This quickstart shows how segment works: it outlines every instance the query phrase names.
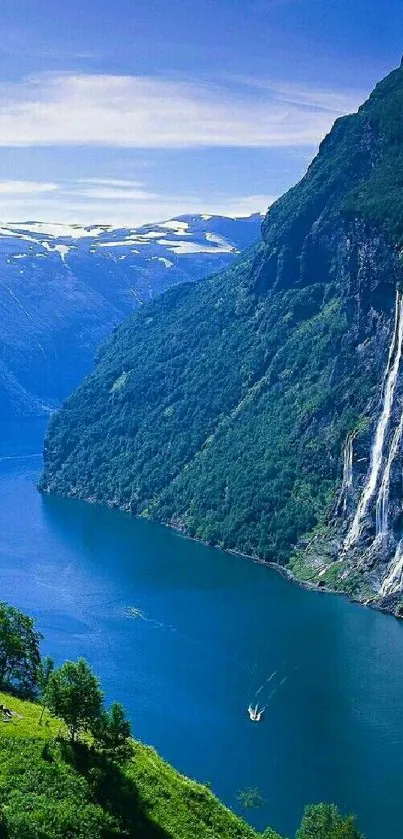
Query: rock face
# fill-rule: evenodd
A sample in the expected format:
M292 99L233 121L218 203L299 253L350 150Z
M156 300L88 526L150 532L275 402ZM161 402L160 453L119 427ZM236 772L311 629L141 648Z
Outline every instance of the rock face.
M118 323L134 310L172 285L203 277L230 264L241 249L258 239L262 217L258 214L245 218L234 219L215 216L189 216L135 229L114 229L106 226L89 228L34 223L0 225L0 304L2 328L0 339L0 419L44 413L65 398L92 368L95 350Z
M102 352L94 375L86 380L51 423L45 450L44 490L107 503L172 524L188 534L215 544L287 566L296 577L322 588L335 588L400 614L403 583L402 433L403 429L403 263L403 70L402 66L380 83L358 113L338 120L301 182L270 208L262 227L262 242L231 269L196 286L168 292L122 326Z

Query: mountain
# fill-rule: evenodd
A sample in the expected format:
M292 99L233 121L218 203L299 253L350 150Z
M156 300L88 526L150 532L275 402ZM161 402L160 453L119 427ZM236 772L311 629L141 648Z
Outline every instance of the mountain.
M193 537L285 567L297 578L320 588L334 588L396 614L403 613L403 502L402 463L403 401L402 343L403 339L403 69L402 65L380 83L357 113L337 120L301 182L271 207L262 226L262 241L223 273L193 286L189 284L168 291L125 322L102 349L93 375L86 379L51 422L45 446L45 465L41 486L44 491L106 503L171 525Z
M172 285L201 278L230 264L241 249L255 241L259 236L262 217L256 214L246 218L230 218L206 215L187 216L133 229L116 229L108 226L86 227L31 222L0 225L0 307L2 326L0 341L0 418L41 414L61 402L92 368L95 350L117 324L135 309Z

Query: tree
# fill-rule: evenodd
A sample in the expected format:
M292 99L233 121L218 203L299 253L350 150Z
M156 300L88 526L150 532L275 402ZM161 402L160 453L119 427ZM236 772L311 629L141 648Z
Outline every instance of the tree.
M300 829L297 833L296 839L363 839L362 834L357 831L354 817L350 816L343 818L335 805L323 804L306 806Z
M27 616L17 609L3 602L0 602L0 690L13 690L24 696L34 695L38 686L38 673L41 661L40 652L40 643L43 636L36 630L34 620Z
M50 656L46 656L45 658L41 660L38 670L38 674L37 678L38 682L38 686L41 696L45 694L51 673L54 671L54 661Z
M77 662L67 661L59 669L52 672L49 676L44 698L45 703L51 713L62 718L68 727L71 741L75 741L80 731L90 731L101 715L103 700L103 694L98 680L85 660L81 658Z
M129 721L126 719L123 707L118 703L114 703L109 712L103 711L93 727L92 730L96 747L113 760L120 762L124 762L132 756L133 752L133 746L131 740L131 729Z
M39 723L41 723L46 705L46 691L51 673L54 671L54 661L50 656L46 656L40 663L38 670L38 684L39 692L42 708Z

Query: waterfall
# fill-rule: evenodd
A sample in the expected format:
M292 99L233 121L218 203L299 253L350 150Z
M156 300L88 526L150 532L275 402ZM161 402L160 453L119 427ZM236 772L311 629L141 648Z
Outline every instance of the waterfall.
M353 443L355 432L348 434L344 448L343 455L343 473L342 484L339 496L338 509L340 510L342 503L343 505L343 513L346 513L347 501L347 495L352 485L353 473L352 475L353 457Z
M353 441L354 435L350 433L347 438L344 453L343 478L343 489L348 490L352 485L352 474L353 452Z
M389 491L391 471L392 465L397 453L402 436L403 430L403 414L402 412L399 423L394 433L388 455L383 475L376 502L376 537L383 537L387 535L388 527L388 511Z
M375 437L371 453L370 470L361 495L352 524L345 540L344 548L349 549L357 542L361 532L363 520L367 512L369 504L376 490L383 460L383 450L386 433L390 418L402 352L403 334L403 295L397 290L396 296L394 329L389 351L388 359L383 382L382 397L382 407L376 429ZM389 487L390 469L385 486L385 498ZM396 451L400 437L396 444Z
M388 573L384 580L380 589L380 595L384 596L398 592L402 588L403 582L403 538L399 543L396 550L394 558L390 564Z

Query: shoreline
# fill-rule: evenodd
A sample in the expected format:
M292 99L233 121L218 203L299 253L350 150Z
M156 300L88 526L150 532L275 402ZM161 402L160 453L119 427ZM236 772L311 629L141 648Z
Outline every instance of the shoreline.
M136 515L126 508L112 503L98 501L94 498L83 497L76 495L64 495L52 492L38 484L36 486L38 492L49 497L62 498L94 505L119 512L133 519L148 521L173 531L184 539L198 543L213 550L220 551L241 558L270 569L281 575L290 583L308 591L313 591L320 594L344 597L353 603L366 608L370 608L394 618L399 621L403 620L403 615L399 616L373 599L364 601L351 595L347 592L329 587L325 585L320 586L308 580L302 580L295 575L286 567L274 562L268 562L256 556L229 548L225 548L218 544L213 545L198 537L188 535L181 527L172 522L160 520L144 514Z

